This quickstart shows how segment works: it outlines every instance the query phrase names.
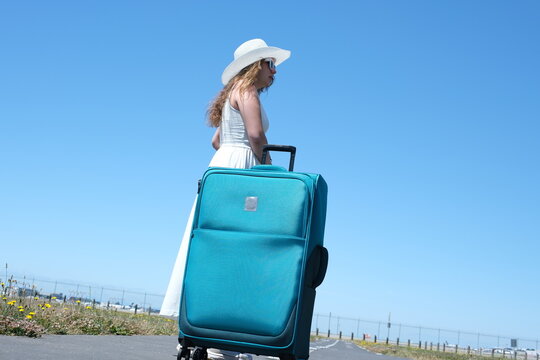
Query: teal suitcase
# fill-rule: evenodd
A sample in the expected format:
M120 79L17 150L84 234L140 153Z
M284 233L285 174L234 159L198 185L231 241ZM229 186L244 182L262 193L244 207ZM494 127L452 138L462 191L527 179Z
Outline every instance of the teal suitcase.
M179 315L179 340L182 346L177 359L189 359L192 351L194 360L207 359L207 347L255 354L275 356L281 359L307 359L309 355L309 340L316 288L324 279L328 262L328 252L323 246L326 213L327 185L321 175L292 172L296 148L289 146L266 145L263 154L263 162L268 151L287 151L291 153L290 170L272 165L261 165L248 169L209 168L201 180L186 265Z

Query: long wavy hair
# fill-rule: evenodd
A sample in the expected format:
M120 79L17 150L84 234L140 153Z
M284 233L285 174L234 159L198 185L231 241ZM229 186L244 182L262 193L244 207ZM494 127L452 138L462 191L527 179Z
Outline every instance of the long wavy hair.
M232 90L237 86L240 94L243 94L248 88L254 84L265 60L263 59L244 68L225 85L211 103L207 111L207 117L209 126L213 127L217 127L221 124L223 107ZM271 84L269 86L258 90L258 94L268 89Z

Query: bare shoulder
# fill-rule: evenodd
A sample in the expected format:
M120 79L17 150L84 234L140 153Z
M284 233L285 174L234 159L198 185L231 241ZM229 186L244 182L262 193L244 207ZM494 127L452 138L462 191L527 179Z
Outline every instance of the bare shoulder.
M258 100L259 98L258 93L256 87L252 85L253 86L248 87L242 94L239 94L241 98L242 99L244 100L254 98Z
M241 92L238 85L232 90L230 100L231 106L238 110L245 106L249 106L254 105L259 106L259 98L258 94L257 89L253 86L248 87L245 91Z

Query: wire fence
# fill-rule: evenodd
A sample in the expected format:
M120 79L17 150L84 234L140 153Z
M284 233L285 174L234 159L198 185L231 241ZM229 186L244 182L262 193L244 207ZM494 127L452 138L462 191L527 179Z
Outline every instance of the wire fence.
M452 351L461 353L466 352L495 357L525 357L537 359L539 339L488 334L484 333L428 327L398 323L392 323L388 321L376 321L343 317L330 314L315 313L313 317L311 332L317 335L345 339L357 339L375 342L383 342L406 346L413 346L419 348L443 351L447 352Z
M312 320L311 332L320 336L347 339L362 339L368 341L386 342L401 345L436 349L444 351L451 349L458 352L467 351L495 357L500 355L505 356L512 350L521 349L529 349L529 354L534 354L539 348L539 339L488 334L477 332L444 329L384 321L377 321L354 318L342 317L331 313L327 314L315 313ZM22 276L10 276L6 275L7 280L5 286L7 294L13 296L35 296L53 298L57 301L72 302L79 302L105 307L113 307L128 311L135 309L157 315L165 295L141 291L81 283L51 280Z
M70 302L73 303L77 301L87 304L91 304L109 308L111 307L127 311L135 309L153 314L158 314L164 295L140 291L80 283L76 283L61 281L56 281L24 276L17 277L13 276L7 277L5 282L6 294L11 296L55 298L56 301Z

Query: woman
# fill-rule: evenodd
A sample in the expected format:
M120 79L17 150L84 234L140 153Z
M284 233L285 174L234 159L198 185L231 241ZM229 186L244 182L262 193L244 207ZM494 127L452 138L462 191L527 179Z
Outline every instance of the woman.
M262 149L267 142L265 134L269 126L268 119L259 99L259 94L272 85L276 71L276 66L290 57L290 51L274 47L269 47L262 39L254 39L241 44L234 53L234 60L227 66L222 75L222 82L224 86L210 106L208 112L208 120L210 125L217 128L212 140L212 146L217 150L210 163L209 167L248 168L261 163ZM178 315L187 251L189 244L195 203L190 215L164 300L160 311L161 315ZM268 156L266 164L271 164L271 160Z
M222 81L225 86L211 105L208 112L210 126L218 127L211 143L217 151L209 165L214 166L238 168L249 168L260 163L262 155L262 146L268 143L265 134L268 128L268 120L259 100L259 94L272 85L276 71L275 66L287 59L290 55L289 51L276 48L268 47L264 41L259 39L255 39L243 43L234 53L235 60L226 68L222 76Z

